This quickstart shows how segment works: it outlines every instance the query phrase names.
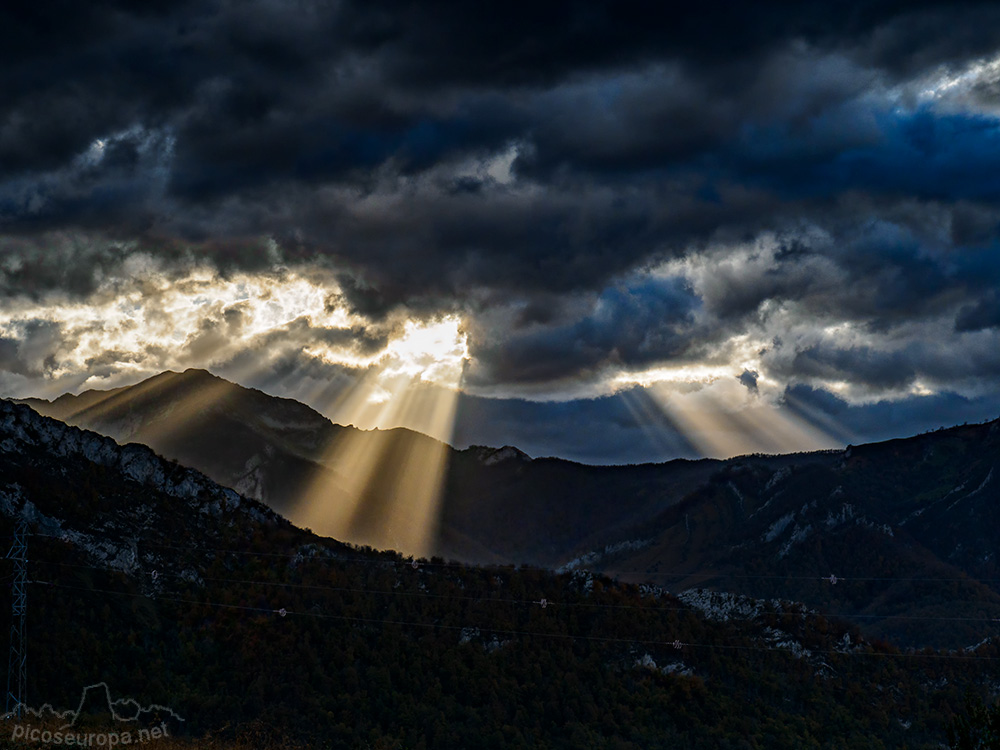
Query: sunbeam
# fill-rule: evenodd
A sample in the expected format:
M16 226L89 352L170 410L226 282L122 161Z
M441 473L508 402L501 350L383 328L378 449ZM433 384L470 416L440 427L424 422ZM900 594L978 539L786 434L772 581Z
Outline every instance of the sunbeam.
M321 533L351 542L398 550L408 554L425 555L430 551L437 528L439 506L464 363L467 357L466 339L457 318L447 318L426 325L408 321L402 338L390 344L379 360L350 388L337 393L332 404L320 409L337 422L363 428L340 433L322 452L320 460L324 468L316 473L289 514L293 521Z
M788 453L833 448L841 444L832 428L823 429L815 420L808 420L778 399L773 399L762 382L760 390L746 388L733 372L721 372L719 368L664 370L643 374L641 383L650 400L675 427L685 441L689 442L701 456L724 458L753 453Z
M661 408L651 396L648 388L636 387L621 391L618 395L650 445L654 447L656 460L665 460L681 456L696 457L700 455L698 449L687 438L684 432L668 412Z
M96 396L77 406L65 419L70 424L102 425L118 436L119 440L166 446L183 444L193 434L204 429L203 420L211 418L210 408L235 389L226 380L216 379L189 378L183 373L167 372L127 389L116 389ZM138 420L133 416L137 413L154 413L153 419Z

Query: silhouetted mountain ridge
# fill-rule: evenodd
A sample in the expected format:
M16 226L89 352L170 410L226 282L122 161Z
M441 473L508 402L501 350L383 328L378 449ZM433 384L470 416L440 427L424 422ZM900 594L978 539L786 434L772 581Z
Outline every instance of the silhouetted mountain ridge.
M401 468L420 446L435 446L446 462L433 553L473 562L524 563L555 568L594 570L679 591L698 585L755 596L793 598L855 620L870 634L908 642L960 646L975 643L990 633L1000 612L996 551L1000 546L1000 438L997 421L836 451L607 467L583 465L555 458L531 458L513 447L454 450L410 430L364 431L337 426L306 406L237 386L199 370L167 374L103 397L86 394L39 406L109 434L145 438L158 452L201 469L221 483L241 488L296 520L296 498L320 476L329 507L356 502L363 510L350 541L393 547L384 497L406 500L411 474ZM380 463L368 469L359 501L346 490L357 463L324 463L337 441L350 441L357 457L378 457ZM840 583L824 583L832 574Z
M311 487L321 483L330 506L356 503L349 488L359 464L350 460L333 461L331 457L380 457L363 489L362 508L378 508L382 494L415 494L407 487L419 480L393 465L410 455L441 454L446 470L438 531L430 551L463 560L559 565L590 545L602 543L608 531L658 512L706 478L716 463L679 461L664 465L593 467L558 459L533 459L511 445L497 449L477 445L462 451L440 445L431 438L404 428L364 431L335 424L303 404L232 384L201 369L179 373L167 372L126 388L61 397L53 401L23 400L41 413L104 434L122 442L142 442L166 457L204 472L216 481L262 501L296 522L316 526L300 512L299 502ZM368 532L344 540L391 547L391 537L375 534L378 516L365 518L357 525ZM338 445L350 445L349 451L336 450Z

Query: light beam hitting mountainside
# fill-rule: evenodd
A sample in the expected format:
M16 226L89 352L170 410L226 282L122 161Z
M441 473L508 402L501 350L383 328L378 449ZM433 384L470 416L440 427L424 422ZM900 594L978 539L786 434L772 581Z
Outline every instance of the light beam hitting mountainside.
M296 403L252 393L202 371L167 372L130 387L65 396L53 403L36 402L36 406L71 423L89 425L120 440L143 442L173 458L197 465L203 452L218 456L220 463L243 469L218 473L218 479L258 498L270 497L280 511L318 533L415 554L430 554L437 524L442 484L446 472L458 390L466 358L465 338L455 317L428 324L406 321L399 336L369 364L352 387L330 382L314 399L341 422L371 429L337 429L310 409ZM282 469L260 480L257 469L272 459L275 445L282 447ZM376 429L408 425L425 434ZM269 403L259 404L253 394ZM324 356L335 356L331 347Z
M350 539L421 555L428 554L436 531L440 501L461 378L468 353L456 319L447 319L435 325L422 328L408 321L404 336L391 345L383 367L370 373L340 397L328 410L341 416L343 424L412 425L435 440L400 440L397 434L345 432L322 449L320 461L335 473L317 472L290 513L298 522L321 534Z

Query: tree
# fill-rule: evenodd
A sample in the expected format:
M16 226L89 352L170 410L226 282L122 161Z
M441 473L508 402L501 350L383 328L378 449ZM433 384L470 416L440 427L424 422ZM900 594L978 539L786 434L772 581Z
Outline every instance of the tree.
M1000 700L990 708L986 706L977 698L968 698L967 703L967 716L955 716L948 730L949 743L951 750L1000 750Z

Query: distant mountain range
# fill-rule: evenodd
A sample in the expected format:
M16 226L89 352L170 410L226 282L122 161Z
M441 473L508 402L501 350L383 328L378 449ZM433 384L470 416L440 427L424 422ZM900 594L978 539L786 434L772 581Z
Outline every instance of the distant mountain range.
M44 414L109 435L121 442L136 441L265 503L294 521L351 542L396 548L388 509L419 493L422 475L413 471L412 456L431 457L445 467L430 553L472 562L524 563L568 570L587 569L681 591L698 585L761 597L782 596L855 620L868 634L913 643L965 646L994 633L1000 613L1000 573L996 557L1000 544L1000 423L974 425L840 451L609 467L586 466L558 459L532 459L513 447L456 450L409 430L366 431L335 425L305 405L235 385L201 370L165 373L131 387L27 403ZM358 507L350 524L334 530L309 522L298 499L317 486L323 487L323 503ZM352 475L365 460L363 482Z

